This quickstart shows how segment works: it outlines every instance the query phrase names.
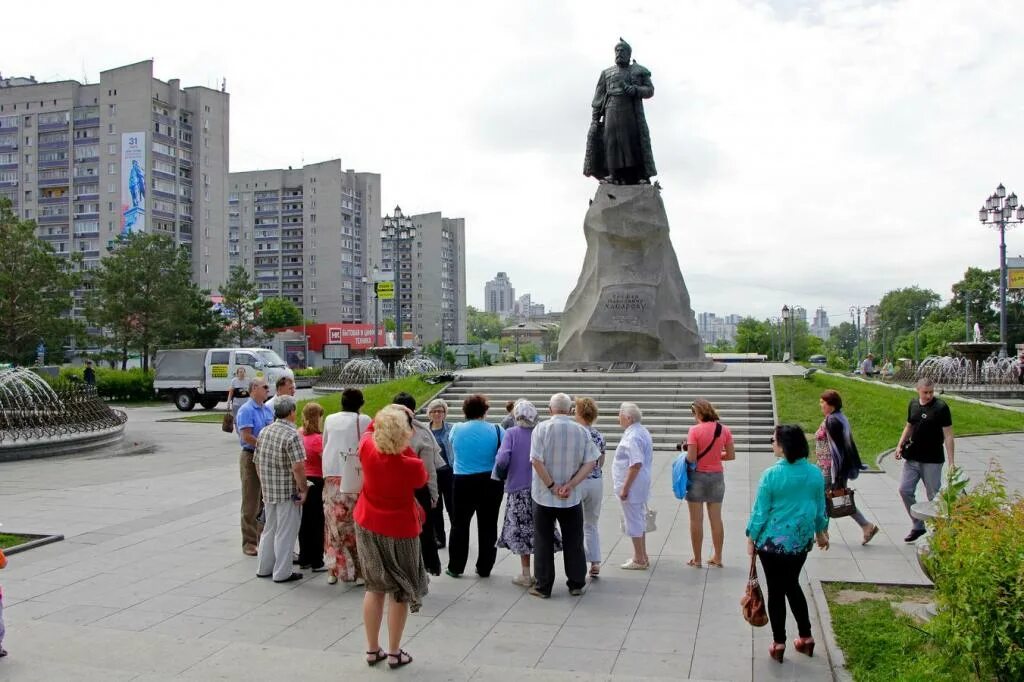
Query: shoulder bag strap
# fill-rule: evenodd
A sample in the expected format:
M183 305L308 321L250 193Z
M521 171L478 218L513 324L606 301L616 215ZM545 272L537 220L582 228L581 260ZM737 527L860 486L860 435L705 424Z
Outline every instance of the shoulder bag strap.
M710 452L715 443L720 436L722 432L722 426L720 422L716 422L716 424L713 438L711 442L697 457L694 464Z
M502 440L501 435L500 425L494 424L497 441L496 453L499 448L500 449Z

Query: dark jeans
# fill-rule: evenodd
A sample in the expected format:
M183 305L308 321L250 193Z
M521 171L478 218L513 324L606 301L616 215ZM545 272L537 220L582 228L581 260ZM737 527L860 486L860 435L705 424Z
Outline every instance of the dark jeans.
M444 519L444 509L447 508L450 519L453 514L453 473L451 467L447 466L437 470L437 482L439 493L439 499L436 507L428 510L428 516L436 539L443 547L446 542L446 535Z
M323 477L306 477L309 484L307 496L302 508L302 514L298 537L299 545L299 562L301 566L310 566L316 568L324 566L324 542L325 522L322 498L323 488Z
M551 594L555 576L554 553L554 544L555 522L558 523L561 533L564 568L569 589L580 589L585 586L587 566L584 545L583 520L582 503L568 508L547 507L534 502L533 507L534 535L534 572L536 580L536 589L547 596Z
M470 524L474 514L477 522L478 552L476 571L481 577L488 577L496 559L497 527L500 507L503 495L503 482L492 480L489 472L475 474L455 475L453 479L453 511L451 518L452 527L449 542L449 571L458 575L463 573L468 559Z
M759 551L767 592L767 609L775 643L786 643L786 604L787 598L797 624L798 636L802 638L811 637L811 627L806 599L799 582L799 576L807 556L806 552L798 554L783 554Z
M428 485L415 491L415 498L427 513L419 538L423 560L427 572L433 575L440 575L441 567L436 541L432 525L429 518L429 513L431 509L431 499Z

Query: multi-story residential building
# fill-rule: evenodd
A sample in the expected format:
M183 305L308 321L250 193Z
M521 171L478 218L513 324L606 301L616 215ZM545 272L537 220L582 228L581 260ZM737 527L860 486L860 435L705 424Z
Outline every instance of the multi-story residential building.
M381 316L394 319L395 300L402 304L403 332L412 331L418 344L431 344L443 338L446 344L466 343L465 222L463 218L445 218L439 211L408 216L415 228L415 238L408 241L377 241L381 251L380 270L394 272L396 248L398 253L399 287L394 299L381 302ZM401 216L401 209L396 206L395 213Z
M518 318L524 320L529 320L545 316L545 308L544 304L533 303L531 294L527 293L517 298L513 306L513 315Z
M362 280L380 260L380 174L343 170L341 159L335 159L298 168L231 172L226 206L228 219L223 241L226 246L229 268L240 264L252 275L262 296L286 298L299 306L305 317L318 321L365 322L373 320L373 300Z
M498 272L495 279L485 283L485 312L495 313L503 320L515 312L515 291L506 272Z
M827 313L823 307L819 307L815 312L813 321L810 327L810 333L815 336L825 341L829 340L830 330L830 325Z
M39 235L59 253L81 252L85 268L94 268L118 235L138 231L155 232L171 236L191 252L194 278L203 288L214 288L227 276L224 235L229 131L229 94L201 86L181 88L179 79L164 81L154 78L152 60L102 71L98 83L84 84L75 81L37 82L33 77L0 79L0 197L10 198L19 217L36 220ZM82 315L83 299L77 294L73 315Z
M731 343L735 341L737 328L743 317L736 314L730 314L720 318L713 313L704 312L697 314L698 331L706 345L712 345L722 341Z

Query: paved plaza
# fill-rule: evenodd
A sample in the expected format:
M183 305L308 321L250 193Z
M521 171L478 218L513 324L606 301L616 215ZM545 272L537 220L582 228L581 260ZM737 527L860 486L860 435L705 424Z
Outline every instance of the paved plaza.
M687 510L670 495L670 452L657 452L653 493L659 529L648 537L653 570L635 573L617 568L630 557L608 481L601 525L605 562L601 575L581 598L570 597L560 578L550 601L537 600L509 581L518 571L518 560L503 549L490 579L434 577L421 612L410 617L404 645L416 662L399 672L367 668L363 660L362 588L328 585L323 573L286 586L255 578L255 559L240 553L238 451L234 436L221 432L218 425L174 421L181 414L169 407L130 408L125 443L117 450L89 455L0 464L0 518L7 532L62 533L67 540L13 556L2 574L9 657L0 662L0 679L7 680L347 680L399 675L424 680L594 680L646 678L724 680L831 680L823 645L811 659L789 649L783 666L768 659L769 628L752 629L741 618L738 604L748 568L743 531L759 475L773 458L742 453L727 468L725 569L695 569L684 565L690 557ZM860 506L883 530L868 547L859 546L860 531L852 521L833 522L831 550L810 554L807 577L861 581L924 583L911 547L901 541L909 526L891 473L864 474L856 484ZM1015 489L1024 490L1019 462L1024 450L1024 434L958 439L957 458L972 473L982 472L989 457L1000 457ZM816 638L822 636L812 607Z

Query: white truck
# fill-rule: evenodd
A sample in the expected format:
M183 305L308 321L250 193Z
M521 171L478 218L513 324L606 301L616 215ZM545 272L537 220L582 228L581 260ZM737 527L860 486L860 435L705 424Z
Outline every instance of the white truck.
M197 402L205 409L212 409L220 402L225 401L237 368L244 368L246 380L265 378L270 387L270 395L274 395L276 381L283 376L294 378L294 374L278 354L271 350L260 348L215 348L211 349L178 349L157 351L154 366L154 390L158 399L171 398L180 411L191 411Z

